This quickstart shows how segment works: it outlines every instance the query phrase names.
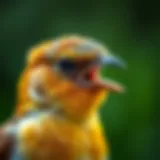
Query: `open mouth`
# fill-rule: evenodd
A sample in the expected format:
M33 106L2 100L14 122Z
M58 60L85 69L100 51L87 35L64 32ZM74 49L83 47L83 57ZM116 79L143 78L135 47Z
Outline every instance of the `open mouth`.
M102 65L98 63L99 64L92 64L87 67L84 67L82 70L78 71L78 76L76 77L77 81L78 82L82 85L88 87L96 87L103 88L109 91L121 93L125 92L124 91L124 87L120 84L119 83L112 80L102 78L102 75L101 77L100 72Z

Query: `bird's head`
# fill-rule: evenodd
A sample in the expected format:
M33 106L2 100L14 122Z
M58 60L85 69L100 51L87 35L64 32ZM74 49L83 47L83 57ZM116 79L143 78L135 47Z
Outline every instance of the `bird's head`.
M31 54L30 60L28 63L33 66L39 63L47 63L49 67L52 71L53 81L52 85L50 88L54 97L54 101L57 101L60 106L65 106L64 108L68 114L78 117L86 116L93 111L98 108L109 92L116 92L120 93L123 92L123 87L117 83L106 80L101 77L100 72L103 67L111 66L124 67L124 63L109 53L110 52L99 43L93 40L84 37L76 36L69 36L67 37L63 37L52 42L45 46L41 56L37 55Z

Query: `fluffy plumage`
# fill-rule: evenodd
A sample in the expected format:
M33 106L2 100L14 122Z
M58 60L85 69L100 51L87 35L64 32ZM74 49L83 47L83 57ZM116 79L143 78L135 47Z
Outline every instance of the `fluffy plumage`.
M51 41L45 42L31 49L28 55L26 66L21 76L18 88L18 99L15 114L19 119L16 125L17 150L21 152L17 156L17 160L22 160L25 158L28 160L85 160L104 160L104 157L108 157L108 145L103 135L103 131L99 117L98 111L102 102L108 95L109 91L115 91L120 92L124 89L119 85L115 83L111 83L100 80L99 71L102 65L106 64L119 65L123 65L120 61L111 56L107 50L99 43L87 38L76 36L70 36Z

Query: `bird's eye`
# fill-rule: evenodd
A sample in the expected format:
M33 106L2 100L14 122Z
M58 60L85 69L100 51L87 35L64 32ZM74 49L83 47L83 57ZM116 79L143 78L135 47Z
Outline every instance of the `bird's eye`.
M63 59L58 62L58 66L61 71L65 72L69 73L67 72L72 72L76 67L76 66L75 62L71 61L73 60Z

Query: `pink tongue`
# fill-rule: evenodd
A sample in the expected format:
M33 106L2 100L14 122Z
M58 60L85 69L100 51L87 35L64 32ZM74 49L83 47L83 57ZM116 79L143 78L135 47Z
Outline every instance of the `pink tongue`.
M98 67L96 66L94 67L93 67L89 70L88 75L88 77L90 80L94 80L96 78L97 70L98 72Z

